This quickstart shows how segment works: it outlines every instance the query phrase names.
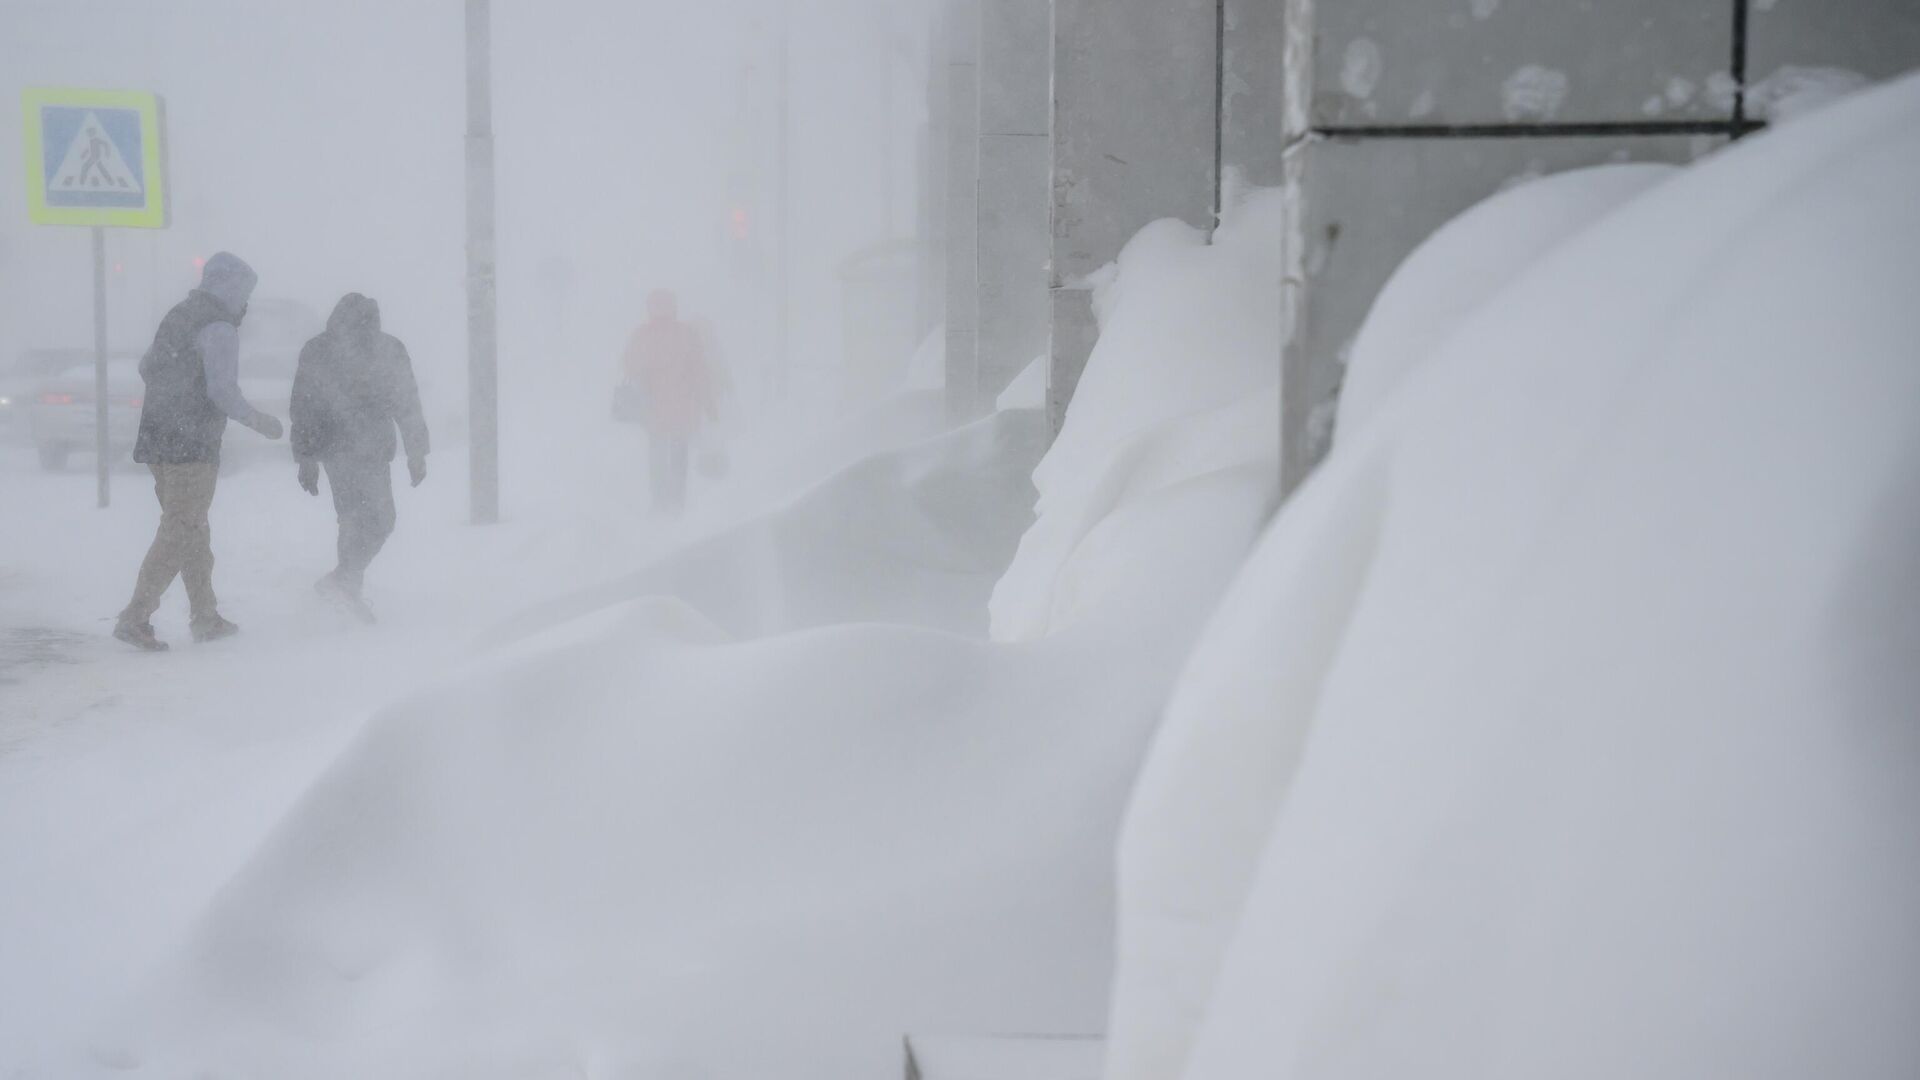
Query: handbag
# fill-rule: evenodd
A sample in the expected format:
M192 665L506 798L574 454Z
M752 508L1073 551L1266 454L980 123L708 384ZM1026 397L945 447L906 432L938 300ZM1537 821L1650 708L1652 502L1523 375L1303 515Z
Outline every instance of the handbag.
M628 380L617 384L613 391L611 414L614 421L619 423L634 424L645 423L645 397L644 388L636 381Z

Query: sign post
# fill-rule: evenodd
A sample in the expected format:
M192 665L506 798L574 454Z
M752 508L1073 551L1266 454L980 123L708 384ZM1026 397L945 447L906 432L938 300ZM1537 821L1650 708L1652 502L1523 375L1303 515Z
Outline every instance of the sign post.
M169 220L163 149L163 109L158 95L132 91L32 88L22 93L29 220L42 225L88 226L91 230L94 289L95 405L98 506L110 505L110 454L105 245L105 228L166 228Z
M104 509L110 505L110 472L108 465L110 452L109 423L109 386L107 328L105 236L104 227L91 227L94 297L95 395L97 506Z

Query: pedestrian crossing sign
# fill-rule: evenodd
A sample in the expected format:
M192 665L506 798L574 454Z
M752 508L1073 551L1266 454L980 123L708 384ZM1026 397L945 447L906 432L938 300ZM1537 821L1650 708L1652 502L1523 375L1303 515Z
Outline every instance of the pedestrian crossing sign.
M165 228L168 223L168 204L164 170L162 105L158 95L134 91L34 88L23 92L27 204L31 221L38 224L151 228Z

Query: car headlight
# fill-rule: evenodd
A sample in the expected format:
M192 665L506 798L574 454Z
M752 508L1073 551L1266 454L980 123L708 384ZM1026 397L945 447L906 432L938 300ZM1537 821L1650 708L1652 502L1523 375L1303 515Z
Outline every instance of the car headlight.
M11 398L0 394L0 408L12 405Z

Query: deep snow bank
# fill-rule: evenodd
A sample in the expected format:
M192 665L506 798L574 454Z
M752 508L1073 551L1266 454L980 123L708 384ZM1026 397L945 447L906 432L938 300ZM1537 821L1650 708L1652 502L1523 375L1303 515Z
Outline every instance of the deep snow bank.
M1082 631L1015 648L895 625L836 626L739 643L677 600L628 601L544 631L455 683L386 711L290 816L204 919L190 951L160 977L129 1030L101 1041L95 1062L139 1065L154 1076L208 1066L273 1077L663 1075L835 1077L895 1075L902 1031L1094 1030L1101 1023L1111 954L1111 851L1126 793L1180 657L1261 520L1257 483L1230 471L1165 489L1108 525L1149 591ZM1149 572L1155 564L1182 568L1168 582Z
M1753 139L1673 176L1561 245L1443 335L1371 419L1348 434L1266 536L1182 679L1131 810L1122 849L1123 936L1109 1076L1134 1077L1904 1077L1920 1072L1920 839L1920 561L1920 311L1911 298L1920 267L1920 81L1909 79Z
M1108 562L1096 532L1131 502L1186 480L1228 470L1244 470L1252 487L1276 485L1259 473L1273 468L1278 442L1278 308L1282 206L1277 191L1257 191L1226 215L1211 244L1199 230L1173 219L1152 223L1131 239L1094 294L1101 332L1059 435L1034 475L1038 519L1021 541L1018 554L993 593L990 624L996 641L1033 640L1072 624L1104 597L1127 585L1099 569Z
M934 632L877 626L836 627L733 645L673 601L641 601L552 632L512 663L388 711L304 801L209 914L183 969L162 982L158 1034L136 1036L125 1053L157 1070L210 1065L273 1077L551 1075L553 1070L642 1077L658 1062L696 1063L713 1076L885 1076L897 1066L899 1033L921 1023L964 1030L1097 1024L1107 953L1105 848L1170 665L1134 655L1124 675L1077 679L1059 654L1008 651Z
M1379 409L1412 369L1440 348L1465 318L1575 234L1678 170L1678 166L1648 163L1600 166L1527 181L1466 211L1440 229L1403 262L1377 298L1353 344L1347 374L1338 403L1336 438L1348 441Z
M1223 391L1155 414L1151 398L1077 401L1069 423L1114 433L1100 501L1081 506L1073 557L1047 586L1087 616L1041 641L1005 646L977 638L990 567L1026 521L1038 417L1017 411L853 468L770 519L717 537L629 581L544 611L519 625L524 634L444 686L387 709L279 828L203 919L193 941L94 1052L92 1062L161 1076L206 1069L279 1077L897 1076L902 1032L1094 1031L1103 1018L1111 957L1111 855L1125 798L1182 656L1264 520L1274 475L1271 396L1222 405ZM1142 339L1172 341L1176 308L1129 320L1152 290L1128 290L1110 314ZM1243 361L1241 349L1188 354L1183 377L1216 388L1241 384L1207 365ZM1093 386L1126 384L1111 373L1112 349L1087 372ZM1166 268L1141 255L1143 280L1166 280Z

